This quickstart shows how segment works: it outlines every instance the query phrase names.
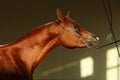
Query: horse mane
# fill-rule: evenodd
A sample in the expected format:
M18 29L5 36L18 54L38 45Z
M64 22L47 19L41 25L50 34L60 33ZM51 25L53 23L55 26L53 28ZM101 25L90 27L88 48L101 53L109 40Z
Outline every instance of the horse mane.
M49 22L45 24L41 25L39 25L35 28L34 28L30 31L27 33L26 33L21 37L14 41L13 42L2 45L0 45L0 49L2 47L5 47L13 45L22 41L26 39L26 38L30 38L35 36L36 34L40 32L44 29L46 29L44 28L50 26L55 23L55 21L53 22Z

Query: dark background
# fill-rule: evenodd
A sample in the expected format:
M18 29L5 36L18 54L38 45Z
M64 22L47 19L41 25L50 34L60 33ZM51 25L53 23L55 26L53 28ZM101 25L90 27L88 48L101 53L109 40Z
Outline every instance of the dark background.
M62 1L60 0L13 0L1 0L0 3L0 44L4 44L9 43L14 41L37 26L51 21L55 21L57 19L56 14L56 10L58 7L62 11L65 16L68 10L71 12L71 17L76 21L81 24L84 28L93 33L99 36L101 40L100 42L100 46L113 42L114 41L106 41L106 37L109 32L109 26L105 13L102 0L75 0L73 1L67 0ZM109 80L107 79L106 78L106 69L107 71L106 64L106 59L107 61L106 54L107 50L108 50L115 47L114 44L99 49L97 50L91 50L87 48L81 49L69 49L62 47L58 47L53 49L44 59L37 68L35 72L34 73L34 79L39 79L44 80L48 79L49 80L77 80ZM112 12L113 20L113 28L115 35L116 39L119 40L120 38L119 32L120 30L120 0L110 0ZM87 57L92 57L94 61L94 71L93 75L85 78L80 77L80 60L81 60ZM62 66L64 66L68 64L72 65L67 68L61 69L59 69ZM58 68L58 70L59 71L54 72L50 71L50 70ZM46 75L44 75L45 72L50 72Z

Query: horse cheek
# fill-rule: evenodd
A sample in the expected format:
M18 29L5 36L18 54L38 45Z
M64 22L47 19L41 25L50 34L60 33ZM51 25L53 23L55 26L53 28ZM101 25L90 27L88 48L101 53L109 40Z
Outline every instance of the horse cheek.
M61 37L62 40L62 44L67 47L75 47L76 43L76 41L74 37L70 36L70 34L66 35L65 35Z

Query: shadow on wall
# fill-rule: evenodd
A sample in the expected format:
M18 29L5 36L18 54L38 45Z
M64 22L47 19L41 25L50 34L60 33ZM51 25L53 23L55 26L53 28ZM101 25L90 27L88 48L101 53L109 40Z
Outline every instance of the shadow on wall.
M120 80L119 76L120 76L119 64L119 60L116 48L114 48L114 45L111 45L100 49L96 51L91 51L90 49L89 53L87 50L87 53L84 53L80 55L77 54L78 57L79 55L79 59L78 59L68 62L65 64L56 65L55 67L50 68L43 71L39 71L41 64L39 66L36 70L34 76L34 80ZM63 61L69 59L67 58L61 58L61 64L62 62ZM75 56L75 53L74 54ZM69 55L68 56L69 58ZM40 72L37 72L38 71Z

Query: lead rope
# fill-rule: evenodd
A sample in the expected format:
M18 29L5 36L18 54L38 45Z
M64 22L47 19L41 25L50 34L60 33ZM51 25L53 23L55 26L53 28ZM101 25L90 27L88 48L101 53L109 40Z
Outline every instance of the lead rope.
M110 4L110 1L108 0L103 0L103 4L105 12L109 25L109 34L107 35L106 40L112 40L113 37L113 39L118 53L119 59L120 57L120 53L119 49L116 38L115 37L115 36L112 25L112 12Z

